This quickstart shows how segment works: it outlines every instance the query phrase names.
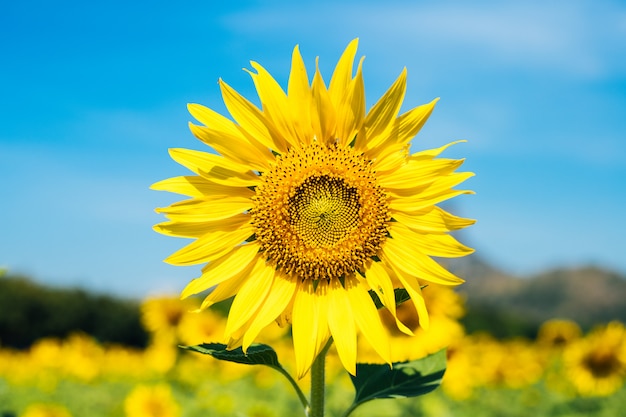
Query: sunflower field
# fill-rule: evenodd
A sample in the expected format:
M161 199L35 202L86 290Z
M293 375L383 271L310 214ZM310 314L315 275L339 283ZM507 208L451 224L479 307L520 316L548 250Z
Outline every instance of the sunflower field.
M0 417L107 417L294 416L303 415L297 398L288 382L277 372L265 366L249 366L221 361L177 347L220 340L226 324L225 315L214 309L196 312L199 300L162 297L147 299L141 304L141 321L151 338L146 349L99 342L87 334L77 333L65 338L41 338L26 350L0 348ZM432 325L427 332L419 328L418 323L405 322L418 335L412 339L400 332L392 335L394 360L399 361L422 357L447 347L447 368L441 387L432 393L418 398L372 401L355 411L353 416L529 416L617 416L616 411L626 409L626 329L621 322L606 323L584 333L574 321L550 320L543 324L535 340L519 338L500 340L487 333L467 334L459 321L464 315L463 298L447 287L430 286L424 292L430 307ZM339 415L352 401L354 389L336 353L331 349L327 363L327 411L330 416ZM262 342L272 346L287 370L295 362L289 331L273 325L264 330ZM359 344L359 362L376 361L377 355ZM308 379L297 381L306 391ZM383 321L395 319L380 312ZM404 320L402 304L397 313Z

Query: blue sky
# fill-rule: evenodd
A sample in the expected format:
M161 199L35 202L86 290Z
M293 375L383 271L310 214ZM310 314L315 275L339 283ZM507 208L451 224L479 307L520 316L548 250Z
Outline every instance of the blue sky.
M507 271L522 275L552 267L594 264L626 272L625 216L626 192L626 6L623 2L581 0L545 2L445 1L387 1L297 2L277 1L201 2L10 2L0 12L0 214L4 222L0 236L0 265L54 285L77 285L96 290L135 296L179 291L200 269L168 266L161 260L186 242L153 233L151 226L162 219L152 209L177 200L175 196L148 190L150 183L186 172L168 158L168 147L204 148L187 130L187 102L198 102L225 113L217 83L219 76L251 99L255 97L252 82L242 68L258 60L285 86L292 48L298 43L311 73L317 55L327 80L340 54L351 38L360 37L359 55L365 55L364 75L369 108L406 66L408 81L405 109L442 97L436 110L414 143L413 150L435 147L459 138L469 141L450 149L446 156L468 158L464 167L478 174L467 183L477 194L456 199L449 207L457 213L479 221L460 238L477 249L479 255Z

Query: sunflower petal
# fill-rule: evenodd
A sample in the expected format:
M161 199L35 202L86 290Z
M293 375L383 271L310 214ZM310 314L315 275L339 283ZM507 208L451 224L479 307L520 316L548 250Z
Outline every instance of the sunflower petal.
M292 319L292 330L296 363L296 373L299 380L307 373L316 357L322 349L330 337L328 326L328 301L327 297L328 287L326 280L321 280L319 284L315 290L311 280L306 280L298 284L293 304Z
M359 280L355 277L345 279L348 299L357 325L360 331L368 342L379 355L382 359L391 365L391 353L389 336L384 327L380 317L364 283Z
M331 100L335 107L339 107L344 98L344 95L347 90L352 80L353 64L356 54L358 46L358 37L349 43L340 58L331 78L329 89Z
M235 231L227 231L229 232L218 231L211 233L205 235L166 258L165 262L180 266L198 264L215 260L232 250L235 246L240 244L254 234L254 227L249 224Z
M284 153L287 149L287 144L281 137L271 130L262 112L249 101L242 96L220 78L220 85L225 105L232 116L245 132L271 150L277 150Z
M387 260L387 264L391 264L395 265L397 269L409 275L418 277L422 280L444 285L459 285L465 281L448 271L414 246L412 245L405 245L403 240L390 238L386 241L381 253Z
M352 142L356 135L362 128L365 112L365 97L362 73L362 65L363 59L359 63L356 76L349 86L341 103L335 107L337 116L336 139L341 146L346 147Z
M405 95L406 87L406 69L405 67L394 83L370 110L365 119L364 124L367 137L367 149L376 148L388 138L390 130L394 127L394 121L400 109Z
M379 298L385 307L387 308L394 318L397 326L400 331L408 335L413 335L412 331L398 319L396 311L396 305L395 294L391 278L381 262L371 262L366 273L366 279L369 285Z
M394 213L393 218L413 230L423 233L430 233L441 234L467 227L475 223L475 220L455 216L436 206L432 206L409 215L399 212Z
M199 175L213 182L220 183L225 185L243 187L256 186L259 182L259 178L254 172L223 157L217 155L204 152L185 149L174 148L169 150L170 155L172 159Z
M193 117L206 126L197 126L190 122L189 126L193 134L199 139L216 150L219 153L232 160L254 169L263 170L268 167L268 162L272 157L268 148L263 146L260 142L253 138L242 133L241 128L230 120L216 112L206 107L196 104L188 104L188 110Z
M276 272L272 285L264 302L263 308L258 310L251 320L251 322L243 338L243 349L246 350L258 335L262 329L270 324L282 314L290 303L294 296L296 288L296 281L280 274Z
M259 250L259 246L255 244L249 244L236 247L230 252L215 260L207 264L203 269L203 275L191 281L183 290L181 294L181 298L186 298L190 296L206 290L227 280L237 276L250 270L254 260L257 255Z
M181 221L174 221L162 222L152 227L157 232L168 236L194 238L199 238L208 233L219 231L233 231L243 226L251 220L248 214L237 214L233 216L223 219L208 221L204 220L199 222Z
M436 180L452 172L462 164L465 160L439 159L416 162L410 160L398 169L381 177L379 182L381 186L387 189L419 188Z
M275 135L283 139L291 146L297 145L297 136L294 130L294 126L288 101L287 96L280 86L267 70L257 63L252 61L251 65L257 72L256 74L248 70L248 72L252 78L262 104L263 113L273 124L276 130Z
M398 222L391 222L389 229L390 234L402 245L413 245L422 252L430 256L441 257L447 257L451 258L465 256L474 252L474 249L468 247L462 244L449 234L440 234L436 235L432 234L415 232Z
M234 187L211 182L200 176L179 176L160 181L151 185L151 190L163 191L167 191L188 196L197 198L207 196L236 196L251 197L255 194L249 187Z
M181 201L164 208L157 208L155 211L164 215L171 220L183 222L184 221L195 223L205 221L209 222L227 219L243 213L250 209L253 205L252 199L243 197L234 197L230 198L215 198L193 199Z
M310 144L314 134L312 129L311 114L313 106L311 89L309 83L307 72L298 45L293 50L291 67L288 84L288 100L292 115L295 130L301 143L306 145Z
M396 266L393 262L389 262L385 257L383 261L387 267L387 269L393 277L401 283L403 288L407 291L413 303L418 314L419 325L425 330L428 330L430 322L429 316L422 292L420 284L413 274L407 274Z
M237 294L241 287L247 280L251 279L249 274L242 273L235 276L228 280L224 281L215 287L205 298L198 310L204 310L219 302L223 301L232 297Z
M239 290L230 308L225 333L228 336L238 330L252 318L263 305L272 285L274 279L275 271L270 265L266 265L265 260L261 257L257 257L257 261L252 270L251 275L254 279L248 279Z
M340 360L347 371L352 375L356 375L356 357L357 353L356 332L356 327L355 322L346 291L337 280L333 280L329 287L329 298L328 323Z
M331 143L335 141L336 119L335 110L331 100L330 95L326 87L318 67L318 61L316 61L316 70L312 84L313 105L312 123L317 140L323 143Z
M427 196L420 196L420 195L409 197L404 196L402 197L398 197L391 194L391 198L388 206L395 212L401 212L411 214L415 213L421 210L457 196L464 194L474 194L474 192L469 190L460 190L450 189L439 193Z

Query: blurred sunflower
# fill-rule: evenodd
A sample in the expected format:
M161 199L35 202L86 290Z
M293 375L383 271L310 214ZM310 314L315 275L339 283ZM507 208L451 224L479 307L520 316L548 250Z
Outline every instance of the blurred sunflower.
M155 337L170 336L175 339L179 324L185 315L189 311L197 308L197 305L189 300L182 300L172 297L153 297L143 301L141 305L141 320L143 327Z
M579 325L575 321L560 319L553 319L547 321L542 324L538 332L537 341L540 345L550 348L561 349L581 337L582 331Z
M159 384L154 386L140 385L133 389L124 401L125 417L177 417L181 414L179 405L173 397L170 387L165 384Z
M435 158L449 146L409 154L410 142L430 116L437 99L399 115L406 88L406 69L367 114L361 60L353 77L353 66L358 42L354 39L342 54L327 88L318 67L310 83L298 46L293 51L287 93L259 63L251 62L251 76L262 104L261 110L220 79L221 93L234 122L203 106L191 104L188 111L203 125L190 124L191 132L218 154L171 148L170 157L198 175L171 178L154 184L151 188L185 195L191 198L157 210L170 220L154 226L162 234L197 239L165 260L173 265L205 264L202 275L183 289L182 298L216 287L202 303L202 309L235 295L224 334L230 348L242 346L245 351L267 325L276 320L291 323L298 378L303 376L332 335L341 361L348 372L355 373L357 334L361 334L384 361L391 362L389 336L367 291L374 290L403 333L413 333L397 317L393 288L405 288L410 295L422 327L428 327L428 317L420 286L427 282L453 286L463 282L430 257L461 257L474 251L455 240L448 232L469 226L475 221L454 216L435 205L443 201L471 191L452 189L474 174L454 172L464 161Z
M569 345L564 352L563 359L566 373L572 383L580 394L602 396L609 395L618 390L623 385L626 374L626 328L620 322L612 322L604 326L596 329L585 337Z

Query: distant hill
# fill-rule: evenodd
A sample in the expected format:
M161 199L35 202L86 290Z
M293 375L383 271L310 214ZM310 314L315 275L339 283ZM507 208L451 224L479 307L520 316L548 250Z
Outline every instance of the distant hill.
M485 331L502 338L520 336L534 338L541 323L552 318L567 318L578 322L585 331L596 324L616 320L626 322L626 277L613 272L594 267L571 269L557 269L529 277L515 277L498 270L474 255L446 263L451 270L466 279L466 283L458 287L458 291L466 299L467 313L462 321L469 333ZM54 288L35 283L27 278L0 274L0 345L25 348L40 337L63 337L75 331L81 331L91 335L101 342L119 343L135 346L146 346L147 336L139 321L139 301L118 299L112 296L94 294L85 290L72 288L66 289Z
M451 269L467 280L457 290L464 295L468 312L465 322L468 331L489 330L502 337L522 334L530 337L534 336L538 327L543 321L553 318L561 318L575 320L585 331L596 324L616 320L626 322L626 277L614 272L595 267L557 269L527 277L514 277L490 266L479 258L472 256L463 261L457 260L449 265Z
M124 300L110 296L93 294L81 289L71 288L55 288L38 284L25 277L0 274L0 345L18 348L27 348L40 337L55 337L62 338L74 332L82 332L92 336L102 343L114 343L140 347L147 345L148 337L140 322L138 301Z

